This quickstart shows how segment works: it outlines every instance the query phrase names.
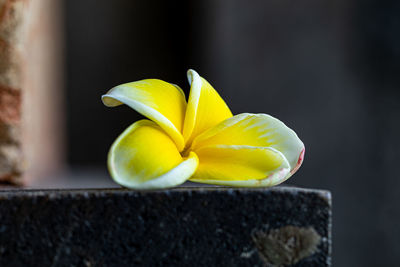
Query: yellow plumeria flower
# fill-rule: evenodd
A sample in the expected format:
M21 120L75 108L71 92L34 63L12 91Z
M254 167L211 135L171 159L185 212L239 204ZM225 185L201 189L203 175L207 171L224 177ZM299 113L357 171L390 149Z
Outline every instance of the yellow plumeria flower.
M288 179L301 165L304 155L304 145L294 132L277 119L265 114L255 114L245 113L233 116L227 105L211 85L193 70L189 70L187 74L191 87L188 102L186 101L184 93L178 86L156 79L149 79L123 84L115 87L102 96L102 100L105 105L111 107L125 104L150 119L137 121L127 128L116 140L111 147L108 157L108 168L113 179L122 186L137 189L156 189L177 186L188 180L195 182L229 186L264 187L276 185Z

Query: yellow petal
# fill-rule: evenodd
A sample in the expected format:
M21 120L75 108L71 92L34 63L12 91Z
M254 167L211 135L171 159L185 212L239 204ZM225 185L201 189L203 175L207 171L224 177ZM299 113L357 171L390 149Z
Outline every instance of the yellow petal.
M196 151L198 148L213 145L243 145L261 147L270 147L282 153L289 163L292 174L297 170L301 163L304 155L304 145L293 130L287 127L284 123L273 117L265 114L257 114L243 113L230 118L224 121L200 135L193 141L192 150Z
M190 180L196 182L222 185L254 187L261 186L272 186L277 184L283 182L289 173L290 167L285 157L278 151L272 148L245 146L214 145L214 146L202 147L195 151L199 159L199 165L196 172Z
M141 120L133 124L124 131L113 144L108 155L108 168L113 179L119 184L128 188L141 189L152 189L172 187L181 184L191 177L198 165L198 157L192 152L186 160L182 158L175 144L165 132L154 122L147 120Z
M171 136L180 151L184 148L184 142L182 134L181 135L186 108L186 102L184 93L178 86L156 79L148 79L124 84L115 87L102 96L102 100L105 105L112 107L125 104L136 110L138 112L154 121Z
M193 70L189 70L187 74L189 82L191 86L189 98L186 113L183 131L183 135L186 143L190 145L194 137L224 120L232 116L232 113L224 101L210 84Z

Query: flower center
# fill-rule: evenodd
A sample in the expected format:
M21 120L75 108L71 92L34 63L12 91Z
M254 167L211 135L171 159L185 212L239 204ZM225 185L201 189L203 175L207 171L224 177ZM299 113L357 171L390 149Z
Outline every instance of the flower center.
M184 149L180 152L181 156L184 158L188 157L191 150L191 144L186 144Z

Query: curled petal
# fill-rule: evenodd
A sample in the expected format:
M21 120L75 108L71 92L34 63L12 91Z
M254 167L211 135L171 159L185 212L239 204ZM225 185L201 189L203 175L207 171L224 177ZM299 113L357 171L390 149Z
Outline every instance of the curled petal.
M102 96L102 100L105 105L111 107L117 106L122 104L126 104L137 111L155 122L163 129L167 132L174 141L180 151L184 149L184 140L181 133L182 131L186 107L186 102L184 93L178 86L156 79L147 79L139 81L123 84L115 87Z
M150 189L165 188L180 185L192 176L196 169L198 164L198 158L192 151L188 158L182 158L174 143L170 138L158 125L151 121L147 120L141 120L133 124L122 133L112 145L108 157L108 167L112 177L119 184L129 188L138 189Z
M202 147L214 145L242 145L258 147L267 147L272 148L282 153L289 163L291 174L299 168L304 156L304 145L293 130L287 127L284 123L273 117L265 114L257 114L243 113L230 118L224 121L195 138L192 144L192 149L195 151Z
M272 186L280 183L284 181L290 172L290 167L285 157L278 151L272 148L264 147L241 146L229 145L217 145L199 148L195 152L199 158L199 165L197 170L190 180L196 182L222 185L254 187L261 186Z
M188 102L183 130L183 135L186 142L189 146L194 137L205 131L207 129L214 126L227 118L232 117L232 113L224 101L217 92L205 79L201 77L193 70L189 70L187 74L189 82L191 85L190 93Z

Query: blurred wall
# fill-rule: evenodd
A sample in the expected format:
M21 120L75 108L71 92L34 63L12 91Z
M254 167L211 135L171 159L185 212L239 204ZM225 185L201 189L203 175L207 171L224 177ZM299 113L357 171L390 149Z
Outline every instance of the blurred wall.
M24 3L29 10L25 32L24 53L24 65L25 69L23 83L23 123L24 145L24 155L26 159L27 168L25 180L26 186L42 181L47 177L59 172L65 166L64 149L65 133L64 115L63 54L64 43L63 22L63 2L59 0L34 0Z
M249 112L267 113L279 118L296 131L306 146L306 157L303 167L288 183L300 186L332 190L334 207L333 258L335 266L390 266L399 261L400 242L398 242L400 217L399 211L400 187L395 160L400 148L399 136L400 96L400 3L393 1L327 1L307 0L299 2L286 0L252 1L236 0L198 1L180 5L176 3L161 1L87 1L65 1L67 53L67 94L69 163L73 165L97 165L104 168L108 149L117 135L141 116L126 107L111 109L102 106L99 96L115 85L144 78L160 78L180 85L188 92L185 74L187 68L194 68L218 90L234 113Z

